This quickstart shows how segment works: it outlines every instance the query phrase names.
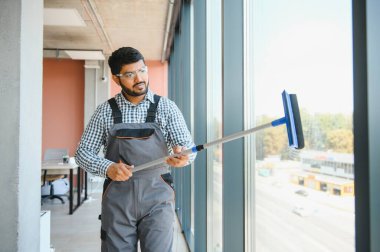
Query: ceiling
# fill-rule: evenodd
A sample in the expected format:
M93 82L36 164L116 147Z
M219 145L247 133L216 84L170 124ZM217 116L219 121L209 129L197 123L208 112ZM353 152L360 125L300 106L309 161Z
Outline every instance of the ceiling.
M45 56L49 54L60 55L65 52L60 49L89 50L102 50L105 55L109 55L115 50L124 46L130 46L140 50L147 60L161 60L163 52L166 29L167 18L173 15L168 15L169 7L169 0L44 0L44 9L75 9L79 15L84 21L83 26L63 25L46 25L47 21L47 16L45 11L43 44ZM70 21L72 17L64 16L64 20Z

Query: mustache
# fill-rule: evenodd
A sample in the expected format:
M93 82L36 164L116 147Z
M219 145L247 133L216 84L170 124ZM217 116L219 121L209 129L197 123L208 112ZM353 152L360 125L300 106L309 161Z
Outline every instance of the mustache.
M144 81L142 82L140 82L133 85L133 87L138 86L136 85L142 84L146 85L146 82Z

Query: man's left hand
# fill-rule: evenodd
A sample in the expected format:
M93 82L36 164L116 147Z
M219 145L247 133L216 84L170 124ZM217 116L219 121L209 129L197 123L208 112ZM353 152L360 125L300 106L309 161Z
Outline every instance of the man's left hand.
M182 167L188 164L189 159L189 155L180 155L176 157L171 157L167 158L166 163L173 167ZM179 146L175 146L173 149L173 152L176 154L182 153L180 152L184 150L187 148Z

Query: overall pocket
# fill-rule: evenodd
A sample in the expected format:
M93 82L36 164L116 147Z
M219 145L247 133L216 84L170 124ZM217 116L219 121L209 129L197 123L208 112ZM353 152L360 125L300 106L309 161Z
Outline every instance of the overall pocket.
M106 179L105 180L103 185L103 189L102 198L104 198L108 192L110 188L110 187L114 181L108 178Z
M175 193L174 185L174 181L172 176L171 173L166 173L161 175L160 176L161 180L167 184Z
M148 128L144 128L142 129L121 129L117 130L116 134L116 138L119 139L146 139L153 135L155 131L155 129Z
M137 166L166 156L168 151L166 145L158 135L158 133L155 129L149 128L143 128L141 129L121 129L116 132L115 140L115 150L118 154L118 157L114 157L119 163L119 160L129 165Z

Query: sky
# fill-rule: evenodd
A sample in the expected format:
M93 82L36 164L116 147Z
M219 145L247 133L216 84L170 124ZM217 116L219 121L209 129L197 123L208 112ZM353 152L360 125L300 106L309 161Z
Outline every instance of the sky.
M351 114L353 110L352 37L351 4L350 0L256 0L254 4L253 72L255 91L256 115L266 114L276 116L283 113L281 93L284 89L291 93L297 94L299 106L312 113L340 113Z

